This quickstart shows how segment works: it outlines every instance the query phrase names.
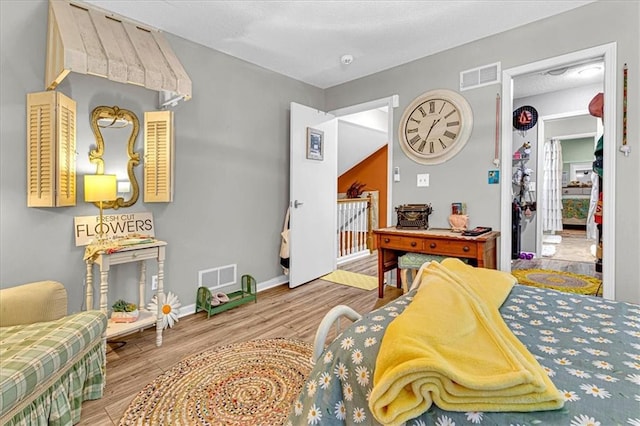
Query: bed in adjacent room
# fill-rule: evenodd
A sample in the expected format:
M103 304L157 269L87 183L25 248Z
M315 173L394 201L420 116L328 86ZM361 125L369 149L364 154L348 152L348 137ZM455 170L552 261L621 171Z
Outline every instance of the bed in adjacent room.
M423 278L421 286L354 322L322 351L322 338L317 340L318 356L314 368L291 411L288 424L304 425L381 424L380 404L402 411L388 399L388 393L397 384L397 397L406 399L422 392L430 394L427 411L409 405L410 418L395 417L398 423L410 426L437 425L609 425L613 424L640 425L640 306L627 303L513 284L506 290L504 298L488 296L488 304L495 304L496 320L505 326L507 340L513 338L527 353L517 355L526 358L531 355L544 377L552 382L548 390L553 398L529 410L527 397L519 399L524 403L512 405L514 409L496 402L483 405L499 410L475 409L461 395L474 395L475 390L465 390L451 400L443 390L412 377L408 382L385 383L389 371L393 377L415 349L430 345L420 341L423 330L433 330L440 315L430 311L430 322L408 327L409 332L400 339L383 341L387 333L397 335L400 318L416 322L416 303L425 296ZM466 330L465 312L458 312L449 304L442 313L443 322L437 327L446 329L450 324L454 334ZM495 353L487 359L470 367L478 376L497 368ZM477 359L484 351L484 344L461 355L463 359ZM419 394L413 403L426 407ZM448 404L460 408L456 410L441 409ZM455 379L443 387L457 387ZM474 301L470 312L477 308ZM450 321L459 315L460 321ZM375 418L370 406L377 412ZM480 319L484 314L475 312ZM447 401L435 403L440 398Z

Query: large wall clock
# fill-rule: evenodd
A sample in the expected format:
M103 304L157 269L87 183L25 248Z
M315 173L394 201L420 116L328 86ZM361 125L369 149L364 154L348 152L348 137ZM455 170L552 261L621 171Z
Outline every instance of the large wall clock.
M457 154L464 146L470 137L473 125L473 116L471 108L465 98L456 92L444 89L440 89L427 92L414 99L404 112L401 119L399 129L399 140L401 148L407 156L418 163L431 165L443 163Z

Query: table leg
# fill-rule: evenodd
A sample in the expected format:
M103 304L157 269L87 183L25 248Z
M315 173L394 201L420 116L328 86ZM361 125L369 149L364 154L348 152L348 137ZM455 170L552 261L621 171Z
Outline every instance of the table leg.
M108 314L108 308L107 310L108 300L108 278L109 270L108 268L103 270L101 265L100 275L101 279L100 284L100 310L106 314Z
M161 255L158 260L158 286L157 293L158 307L156 327L156 346L159 347L162 345L162 333L163 329L162 320L162 304L165 300L165 297L163 289L164 273L164 259Z
M140 271L139 284L139 299L138 306L139 310L145 309L145 295L146 273L146 263L144 260L139 262Z
M93 262L90 260L86 260L86 277L85 281L86 303L86 310L93 310Z
M384 293L384 251L382 248L378 248L378 297L383 299Z

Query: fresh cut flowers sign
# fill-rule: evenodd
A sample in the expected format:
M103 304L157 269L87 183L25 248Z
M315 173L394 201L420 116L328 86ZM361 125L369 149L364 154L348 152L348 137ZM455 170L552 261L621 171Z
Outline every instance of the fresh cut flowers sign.
M153 219L152 213L148 212L130 213L107 215L103 215L102 230L106 238L123 237L132 235L150 237L155 237ZM75 242L76 246L83 246L91 243L100 233L100 215L95 216L80 216L74 218L74 226Z

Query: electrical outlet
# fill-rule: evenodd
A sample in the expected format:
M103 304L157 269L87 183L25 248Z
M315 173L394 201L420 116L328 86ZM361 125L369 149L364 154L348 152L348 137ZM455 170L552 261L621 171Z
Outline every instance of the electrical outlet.
M158 277L157 275L153 275L152 277L151 284L151 290L157 290L158 286Z
M418 174L417 177L417 186L420 187L428 187L429 185L429 174Z

